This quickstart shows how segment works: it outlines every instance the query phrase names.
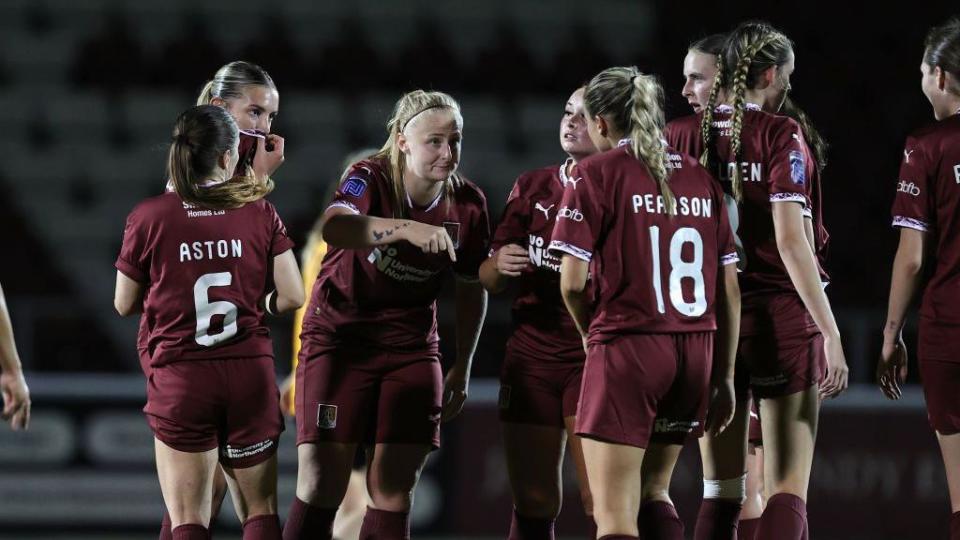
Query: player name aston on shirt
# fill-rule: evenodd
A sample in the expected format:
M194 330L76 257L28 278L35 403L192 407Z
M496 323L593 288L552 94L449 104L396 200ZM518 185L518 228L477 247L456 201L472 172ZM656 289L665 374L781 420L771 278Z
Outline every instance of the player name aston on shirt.
M681 196L675 200L671 214L676 215L711 218L712 216L712 199L703 197L691 197ZM666 205L664 199L660 194L642 194L644 195L636 194L632 196L633 213L639 213L642 211L649 213L666 214Z
M228 240L216 240L185 242L181 243L179 248L180 258L180 262L233 258L240 258L242 255L242 241L239 239L232 239Z

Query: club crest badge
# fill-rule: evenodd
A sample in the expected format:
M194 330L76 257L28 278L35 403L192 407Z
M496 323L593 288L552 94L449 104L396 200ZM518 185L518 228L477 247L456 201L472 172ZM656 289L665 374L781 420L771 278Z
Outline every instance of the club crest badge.
M336 428L338 407L336 405L322 404L318 404L317 421L317 427L320 429L332 429Z
M458 222L443 222L443 226L446 231L450 237L453 241L453 245L454 249L460 249L460 237L459 239L460 223Z

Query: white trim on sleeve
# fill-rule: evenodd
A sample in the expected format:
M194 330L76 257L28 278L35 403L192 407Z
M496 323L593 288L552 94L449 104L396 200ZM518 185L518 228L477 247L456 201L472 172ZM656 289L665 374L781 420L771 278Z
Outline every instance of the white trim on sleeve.
M802 194L796 193L776 193L770 195L769 199L771 203L778 202L797 202L805 205L807 201L806 197Z
M912 218L901 216L894 216L892 224L893 227L897 227L914 229L919 231L926 232L929 230L929 225L924 221Z
M592 258L592 253L573 245L557 240L553 240L550 244L548 248L549 251L560 251L571 255L586 262L590 262Z
M737 253L733 252L734 253L729 253L722 256L720 260L722 267L730 264L734 264L739 263L740 259Z
M344 208L349 210L356 214L360 215L361 213L358 207L350 202L344 201L334 201L327 207L327 211L328 210L335 207Z

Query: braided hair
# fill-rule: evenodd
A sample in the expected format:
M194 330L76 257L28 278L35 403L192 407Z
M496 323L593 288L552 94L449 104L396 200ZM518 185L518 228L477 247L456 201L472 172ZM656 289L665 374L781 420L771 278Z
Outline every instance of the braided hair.
M713 111L721 88L733 96L733 114L731 118L731 147L734 163L739 163L741 156L741 134L746 103L746 90L755 86L763 72L771 67L780 67L787 63L792 53L792 43L784 34L766 23L758 22L749 22L740 25L729 34L721 55L718 58L718 74L711 92L701 123L701 135L704 147L704 153L700 159L702 164L708 168L715 157L711 152ZM742 199L742 173L739 167L735 166L732 172L732 188L733 194L737 201Z

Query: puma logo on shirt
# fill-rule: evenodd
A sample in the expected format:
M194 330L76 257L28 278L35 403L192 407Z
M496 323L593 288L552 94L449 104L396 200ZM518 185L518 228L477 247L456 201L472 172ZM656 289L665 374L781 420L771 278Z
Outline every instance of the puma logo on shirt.
M535 208L539 211L543 212L547 221L548 220L550 219L549 212L555 205L556 204L551 204L548 208L544 208L540 202L536 202L535 204Z

